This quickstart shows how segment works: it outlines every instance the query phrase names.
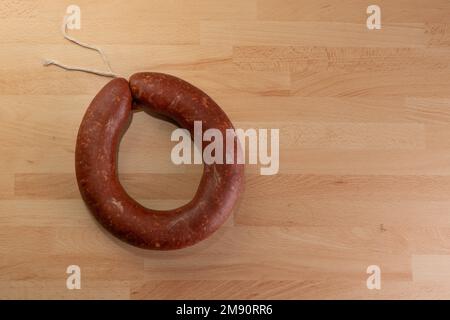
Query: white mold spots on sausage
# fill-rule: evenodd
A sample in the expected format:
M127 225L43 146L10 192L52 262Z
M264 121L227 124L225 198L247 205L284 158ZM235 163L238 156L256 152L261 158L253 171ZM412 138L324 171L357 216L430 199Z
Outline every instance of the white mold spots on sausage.
M118 200L114 198L111 199L111 204L112 204L119 209L120 212L123 212L123 207L122 203Z

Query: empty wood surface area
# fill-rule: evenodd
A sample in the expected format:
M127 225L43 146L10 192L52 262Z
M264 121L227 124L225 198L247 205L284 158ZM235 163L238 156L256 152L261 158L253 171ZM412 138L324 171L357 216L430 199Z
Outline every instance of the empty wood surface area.
M450 2L446 0L380 0L382 30L367 30L367 8L374 1L352 0L143 0L111 1L1 0L0 13L0 298L118 298L122 299L211 298L289 299L380 298L450 298ZM201 88L220 104L238 128L280 128L280 169L277 175L261 176L257 165L247 165L246 188L235 214L215 235L200 244L179 251L163 252L139 250L114 239L95 222L79 196L74 171L74 150L78 127L90 100L109 79L41 65L46 57L68 64L103 69L102 61L95 52L78 47L63 39L59 27L68 5L75 3L81 8L81 29L68 32L82 41L94 44L104 49L115 71L127 77L137 71L156 71L174 74ZM129 193L151 208L173 208L190 201L200 180L202 166L172 165L170 135L175 126L137 112L120 148L120 179ZM81 269L81 290L66 289L66 267L77 264ZM377 264L381 269L381 290L368 290L366 267Z

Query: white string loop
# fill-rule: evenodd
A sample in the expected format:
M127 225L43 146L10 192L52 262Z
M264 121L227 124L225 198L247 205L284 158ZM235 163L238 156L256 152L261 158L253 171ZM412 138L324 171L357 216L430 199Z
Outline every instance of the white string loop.
M104 53L101 49L97 47L80 41L68 35L67 30L67 16L64 16L61 31L65 39L73 43L85 48L96 51L99 53L103 61L107 67L109 71L101 71L94 69L87 68L76 66L69 66L52 59L46 59L43 61L43 65L46 66L54 65L68 71L77 71L84 72L106 77L111 77L115 78L118 77L122 77L118 74L114 73L109 62L109 61Z

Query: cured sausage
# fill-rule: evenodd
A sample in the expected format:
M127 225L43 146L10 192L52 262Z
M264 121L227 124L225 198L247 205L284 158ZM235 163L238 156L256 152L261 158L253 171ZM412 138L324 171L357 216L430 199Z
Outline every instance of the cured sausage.
M203 129L215 128L220 130L225 138L225 129L234 129L232 123L220 107L206 94L189 83L171 75L159 73L136 73L129 80L117 78L105 85L92 101L85 114L78 132L75 156L76 177L81 195L91 212L100 223L114 235L130 244L143 248L164 250L177 249L192 245L209 236L223 224L234 208L243 186L244 178L244 164L205 164L203 174L197 191L193 199L185 205L173 210L152 210L141 205L126 192L119 181L117 169L118 151L120 140L131 122L133 105L138 105L152 112L172 119L181 127L193 132L194 121L202 121ZM238 139L235 138L235 147L239 148ZM176 186L161 186L161 188L171 188Z

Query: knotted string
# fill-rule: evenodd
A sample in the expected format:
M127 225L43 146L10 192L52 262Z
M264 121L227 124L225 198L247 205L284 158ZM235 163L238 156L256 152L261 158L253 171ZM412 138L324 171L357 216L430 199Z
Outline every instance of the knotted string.
M110 77L116 78L121 76L118 74L114 73L106 56L103 51L99 48L95 46L82 42L68 35L67 30L67 16L64 16L61 31L65 39L82 47L92 50L97 51L100 55L103 61L107 67L109 71L102 71L94 69L87 68L75 66L69 66L52 59L46 59L43 61L43 65L46 66L54 65L63 69L70 71L77 71L89 73L101 76Z

